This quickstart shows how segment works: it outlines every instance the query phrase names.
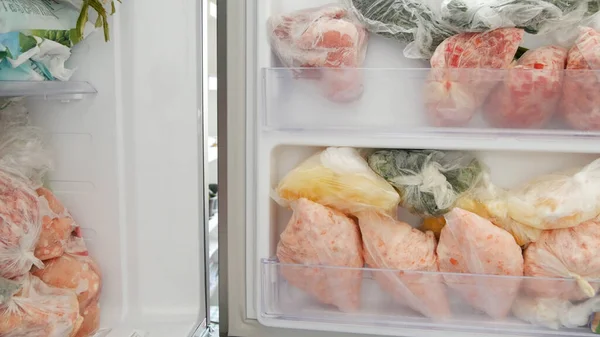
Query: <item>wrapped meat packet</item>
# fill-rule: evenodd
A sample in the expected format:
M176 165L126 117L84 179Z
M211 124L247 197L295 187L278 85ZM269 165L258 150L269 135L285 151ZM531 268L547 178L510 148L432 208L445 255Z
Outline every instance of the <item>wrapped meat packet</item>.
M62 256L65 251L65 247L73 232L77 226L67 209L62 204L49 189L42 187L36 190L39 197L39 201L42 220L42 228L38 242L35 251L35 256L39 259L43 261Z
M573 227L600 215L600 158L581 169L570 170L537 177L519 188L509 192L508 201L508 215L513 219L525 225L543 230Z
M21 288L21 283L16 281L9 280L4 278L0 278L0 306L5 305Z
M518 294L521 278L499 277L492 276L523 276L523 259L521 249L510 234L494 225L489 221L473 213L455 207L453 210L445 215L447 224L442 230L437 250L440 271L448 273L463 273L471 275L444 274L444 278L449 288L457 292L467 302L475 308L482 310L493 318L498 319L503 318L509 313L514 300Z
M539 128L545 125L553 116L557 108L562 89L564 68L567 56L567 50L557 46L547 46L525 52L509 69L504 80L492 91L483 108L484 115L492 126L508 128Z
M523 30L515 28L502 28L483 33L463 33L450 37L437 47L430 61L432 67L424 88L425 104L428 119L433 126L447 126L454 127L467 125L477 111L483 104L489 94L502 78L503 74L492 70L497 69L506 69L511 64L523 37Z
M530 244L524 253L524 276L541 277L542 279L526 279L524 288L531 294L540 296L570 300L581 300L594 297L600 286L597 282L590 281L600 279L600 260L596 257L600 255L600 220L594 219L570 228L552 230L543 232L538 241ZM543 278L569 278L565 281L555 280L544 280Z
M428 317L436 319L442 319L450 316L450 310L441 275L433 273L416 273L420 272L439 272L438 261L435 251L436 247L436 240L432 232L423 233L406 223L394 220L390 216L373 211L368 211L357 214L364 247L364 255L366 264L372 268L388 270L372 270L373 277L385 291L389 293L400 303L406 305Z
M584 130L600 130L600 95L597 94L600 89L600 82L597 72L589 70L600 70L600 32L588 27L580 28L580 34L572 48L569 50L568 55L562 96L560 109L566 122L575 129Z
M272 49L286 67L297 68L328 68L328 69L308 71L309 77L315 77L322 82L326 96L332 101L350 101L359 97L363 91L363 83L362 72L356 68L360 67L363 63L366 55L368 36L366 29L342 5L332 4L321 7L302 10L286 14L275 15L269 18L267 26Z
M362 245L359 229L355 222L340 212L302 198L290 204L294 212L277 245L277 256L280 262L293 265L282 265L280 269L283 276L292 285L308 293L324 304L331 304L337 307L342 311L349 312L357 310L360 304L360 292L362 280L362 273L361 269L364 265ZM345 268L330 268L332 267L347 267Z
M444 214L452 209L459 197L478 182L484 169L481 163L473 156L468 153L457 151L419 150L392 150L380 150L370 155L368 159L369 165L375 172L385 179L399 191L401 198L401 206L408 208L411 212L424 217L436 217Z
M370 209L380 209L393 214L401 198L393 187L371 169L365 160L356 149L344 147L330 147L321 152L314 155L287 174L280 182L273 197L276 201L285 206L290 203L301 198L305 198L323 205L334 208L347 214L351 214Z

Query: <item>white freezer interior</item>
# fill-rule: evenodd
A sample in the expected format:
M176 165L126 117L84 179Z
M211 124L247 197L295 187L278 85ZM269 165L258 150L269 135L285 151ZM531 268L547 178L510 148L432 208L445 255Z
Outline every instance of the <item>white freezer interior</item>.
M410 119L410 108L420 102L394 102L393 91L402 92L410 82L400 78L386 75L385 68L401 76L402 69L427 67L427 62L407 59L402 56L403 44L371 34L365 64L365 94L348 109L352 116L340 122L356 127L356 131L334 127L339 114L344 114L344 106L325 101L313 87L315 82L294 81L291 88L282 85L291 76L286 69L271 69L282 66L271 52L267 38L266 21L270 15L327 4L333 1L261 0L249 9L248 24L256 24L256 55L249 55L248 70L250 78L256 79L252 89L256 94L248 107L248 150L254 153L254 162L247 179L255 182L255 191L248 194L247 211L248 222L247 227L247 315L268 326L303 329L353 332L389 335L414 335L426 332L418 330L389 328L385 324L364 326L353 324L349 315L347 324L338 325L300 317L290 320L261 316L263 293L261 286L261 259L274 257L279 235L284 229L291 214L270 199L272 190L286 173L312 154L326 146L349 146L361 148L413 148L473 150L491 170L492 180L502 187L513 187L537 175L586 164L599 157L600 151L594 143L596 137L582 137L576 131L542 135L526 130L513 134L506 132L486 132L480 129L463 129L451 134L434 129L426 133L379 132L371 124L373 118L395 118L387 113L394 104L409 107L402 112ZM283 114L280 120L290 127L269 124L269 116ZM489 331L502 334L507 327L488 323ZM427 336L447 335L449 331L431 329ZM292 120L296 118L303 123L302 127L294 128ZM278 105L273 100L290 109L267 110ZM361 120L366 124L367 131L359 132ZM543 41L531 40L527 46L534 46ZM399 95L404 98L411 95Z
M111 23L112 43L105 43L102 33L96 33L76 47L69 64L78 68L72 81L88 81L99 93L68 102L58 100L30 98L28 104L33 123L48 131L56 165L50 176L50 186L71 212L84 231L91 255L97 260L101 268L103 280L101 299L101 329L110 330L109 337L141 336L188 336L205 317L203 243L201 233L203 226L201 163L198 93L196 70L199 65L196 44L200 37L196 26L200 13L196 2L176 0L166 9L159 0L123 1ZM179 57L178 63L163 62L160 57L149 57L149 47L159 41L170 41L168 50ZM155 24L155 18L159 16L169 24L168 28Z

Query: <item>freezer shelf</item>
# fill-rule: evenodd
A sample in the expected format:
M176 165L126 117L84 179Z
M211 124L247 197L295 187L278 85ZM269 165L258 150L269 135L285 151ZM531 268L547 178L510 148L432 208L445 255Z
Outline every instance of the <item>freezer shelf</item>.
M592 71L455 69L341 69L263 68L264 95L263 131L350 131L354 134L361 132L370 136L378 134L411 134L415 135L448 134L478 134L490 137L538 136L600 137L600 99L593 94L600 87L599 72ZM342 102L334 101L328 97L331 90L355 90L355 82L362 83L362 94L351 101ZM563 79L551 86L544 80L551 76Z
M81 99L86 95L98 93L97 91L89 82L75 81L46 81L42 82L24 81L0 81L0 97L28 97L49 99L62 100L77 100Z
M575 280L517 277L383 270L283 264L274 259L263 259L261 265L262 298L259 305L259 319L264 325L312 329L321 324L336 324L340 331L352 332L358 325L362 328L372 328L374 333L392 335L402 335L402 329L428 329L528 336L589 336L593 335L588 327L551 329L527 323L511 315L511 307L545 319L557 325L560 317L587 323L590 312L584 309L579 311L561 311L558 305L541 305L537 308L527 306L534 303L526 300L531 292L549 290L556 294L559 289L566 293L577 294L580 288ZM337 307L319 302L315 296L301 290L297 286L309 287L320 291L320 298L336 302L347 311L342 313ZM351 286L353 278L363 282L354 302ZM597 297L581 305L598 308ZM444 315L444 291L447 298L449 315ZM431 319L412 309L419 309L435 318ZM434 296L436 287L442 290L441 296ZM597 290L600 286L600 282L589 282ZM482 310L497 316L495 320ZM380 284L385 284L387 288L383 290ZM288 280L295 281L293 286ZM473 308L476 303L480 308Z

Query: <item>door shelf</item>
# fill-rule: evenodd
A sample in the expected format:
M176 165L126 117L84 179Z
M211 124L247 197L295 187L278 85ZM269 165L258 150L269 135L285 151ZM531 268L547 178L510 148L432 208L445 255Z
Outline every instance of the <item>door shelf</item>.
M82 81L45 81L41 82L25 81L0 81L0 97L8 98L9 97L28 97L66 101L75 100L82 100L84 96L97 93L97 91L90 83Z
M561 289L566 296L578 296L579 290L576 280L562 279L536 278L387 270L283 264L274 259L264 259L261 263L261 298L258 309L259 321L268 326L304 329L317 329L321 326L336 324L337 330L348 332L366 331L388 335L407 335L407 330L440 331L510 336L594 336L587 324L590 313L571 312L569 317L583 321L583 327L553 329L540 325L535 325L512 316L510 307L528 309L533 292L547 289L556 290ZM528 312L543 314L548 319L554 314L564 318L568 314L555 306L547 306L542 309ZM332 300L345 307L346 312L339 310L336 306L322 303L315 296L297 287L319 289L321 299ZM600 310L597 297L585 302ZM444 296L446 295L449 311L441 310ZM411 308L421 308L420 312L428 312L436 318L429 318ZM600 282L591 281L592 288L600 289ZM473 307L471 303L479 303L480 309ZM356 294L356 301L352 301L352 294ZM484 312L496 315L495 319ZM379 285L386 284L386 291ZM557 308L554 312L548 308Z
M600 137L600 96L594 94L600 87L600 72L591 71L541 70L431 69L426 68L408 69L344 69L262 68L263 98L262 131L324 132L333 133L345 131L354 135L411 135L425 137L440 135L455 135L479 138L542 138L559 140L574 137L598 141ZM353 99L342 101L334 95L340 91L352 94ZM550 77L557 79L550 88L544 80ZM517 96L525 98L517 101ZM448 99L448 92L453 95Z

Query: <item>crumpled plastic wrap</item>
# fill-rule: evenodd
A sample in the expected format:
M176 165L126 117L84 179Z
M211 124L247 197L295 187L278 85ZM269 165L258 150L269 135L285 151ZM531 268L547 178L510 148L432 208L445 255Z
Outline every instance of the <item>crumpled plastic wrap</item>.
M51 191L42 187L36 190L39 197L39 201L42 220L42 227L39 239L35 249L35 256L39 259L43 261L62 256L64 253L67 242L71 236L71 234L77 226L70 214L58 199L54 195Z
M426 82L424 93L427 117L433 126L464 126L468 124L477 111L484 103L490 93L502 78L503 74L493 69L507 69L515 56L524 34L523 30L514 28L502 28L483 33L463 33L450 37L437 47L430 61L432 68Z
M368 159L369 165L375 172L384 178L401 192L401 205L416 214L425 217L433 217L442 215L449 211L455 204L458 198L478 182L484 169L481 163L472 155L464 152L456 151L421 150L395 150L380 150L370 155Z
M453 210L445 215L447 225L443 228L437 250L440 272L478 274L465 276L446 274L444 277L447 285L458 293L473 307L483 311L493 318L499 319L505 317L509 312L514 300L518 294L520 283L520 278L490 277L485 275L518 276L523 276L523 259L521 249L510 234L494 225L489 221L473 213L455 207Z
M330 147L319 153L314 155L287 174L280 182L275 192L274 199L284 206L288 203L301 198L305 198L323 205L334 208L347 214L351 214L370 209L381 209L391 213L395 211L400 200L400 197L393 187L371 169L365 160L356 149L343 147Z
M290 204L294 212L287 226L280 238L277 248L277 256L280 262L300 265L319 266L323 267L302 267L282 265L280 270L284 278L292 285L310 294L322 303L334 305L344 312L351 312L357 310L360 304L360 292L362 280L362 273L361 269L364 265L361 235L357 225L352 219L337 211L302 198ZM345 267L349 268L327 268L327 266L334 267Z
M575 129L584 130L600 130L600 95L597 94L600 90L600 81L597 72L588 70L600 70L600 32L593 29L585 27L580 29L580 34L571 49L569 50L567 62L560 109L566 122Z
M532 324L556 330L563 328L577 328L587 325L591 314L600 310L600 297L596 297L582 303L574 304L569 301L553 298L519 296L515 301L512 308L513 315L518 318Z
M406 305L428 317L439 319L450 317L450 310L442 279L439 274L427 273L422 274L410 272L439 272L436 252L436 240L432 232L423 233L407 224L375 211L358 213L359 225L363 240L365 262L369 267L379 269L389 269L385 271L372 271L373 277L385 291L389 293L400 303ZM395 272L389 270L400 270Z
M600 220L594 219L570 228L544 231L537 242L531 244L524 252L524 275L529 276L551 278L570 278L566 281L529 279L525 281L525 287L531 294L546 297L570 300L581 300L593 297L600 286L595 281L592 285L589 280L596 280L600 278L600 260L596 257L600 256Z
M432 56L435 49L447 38L460 32L454 29L440 18L439 7L440 0L345 0L354 13L367 28L371 32L399 40L408 44L404 51L404 57L411 58L428 59Z
M293 70L310 74L302 77L316 78L322 83L326 97L334 101L350 101L359 97L363 91L363 84L362 71L355 69L362 65L366 55L368 36L366 29L342 6L337 4L332 4L321 7L302 10L286 14L276 15L269 18L267 26L271 47L285 66L293 68L332 68L325 70Z
M570 170L547 175L539 176L517 189L510 191L508 199L508 215L513 219L525 225L543 230L573 227L596 217L600 214L600 158L579 170Z
M564 71L567 55L567 50L557 46L549 46L527 51L509 69L504 80L492 91L483 108L484 114L490 124L497 127L514 128L541 128L552 118L558 106L562 89Z
M29 274L24 277L21 290L5 303L0 305L0 336L7 337L75 337L84 319L79 315L79 307L75 293L69 290L54 288L47 285L38 278Z

